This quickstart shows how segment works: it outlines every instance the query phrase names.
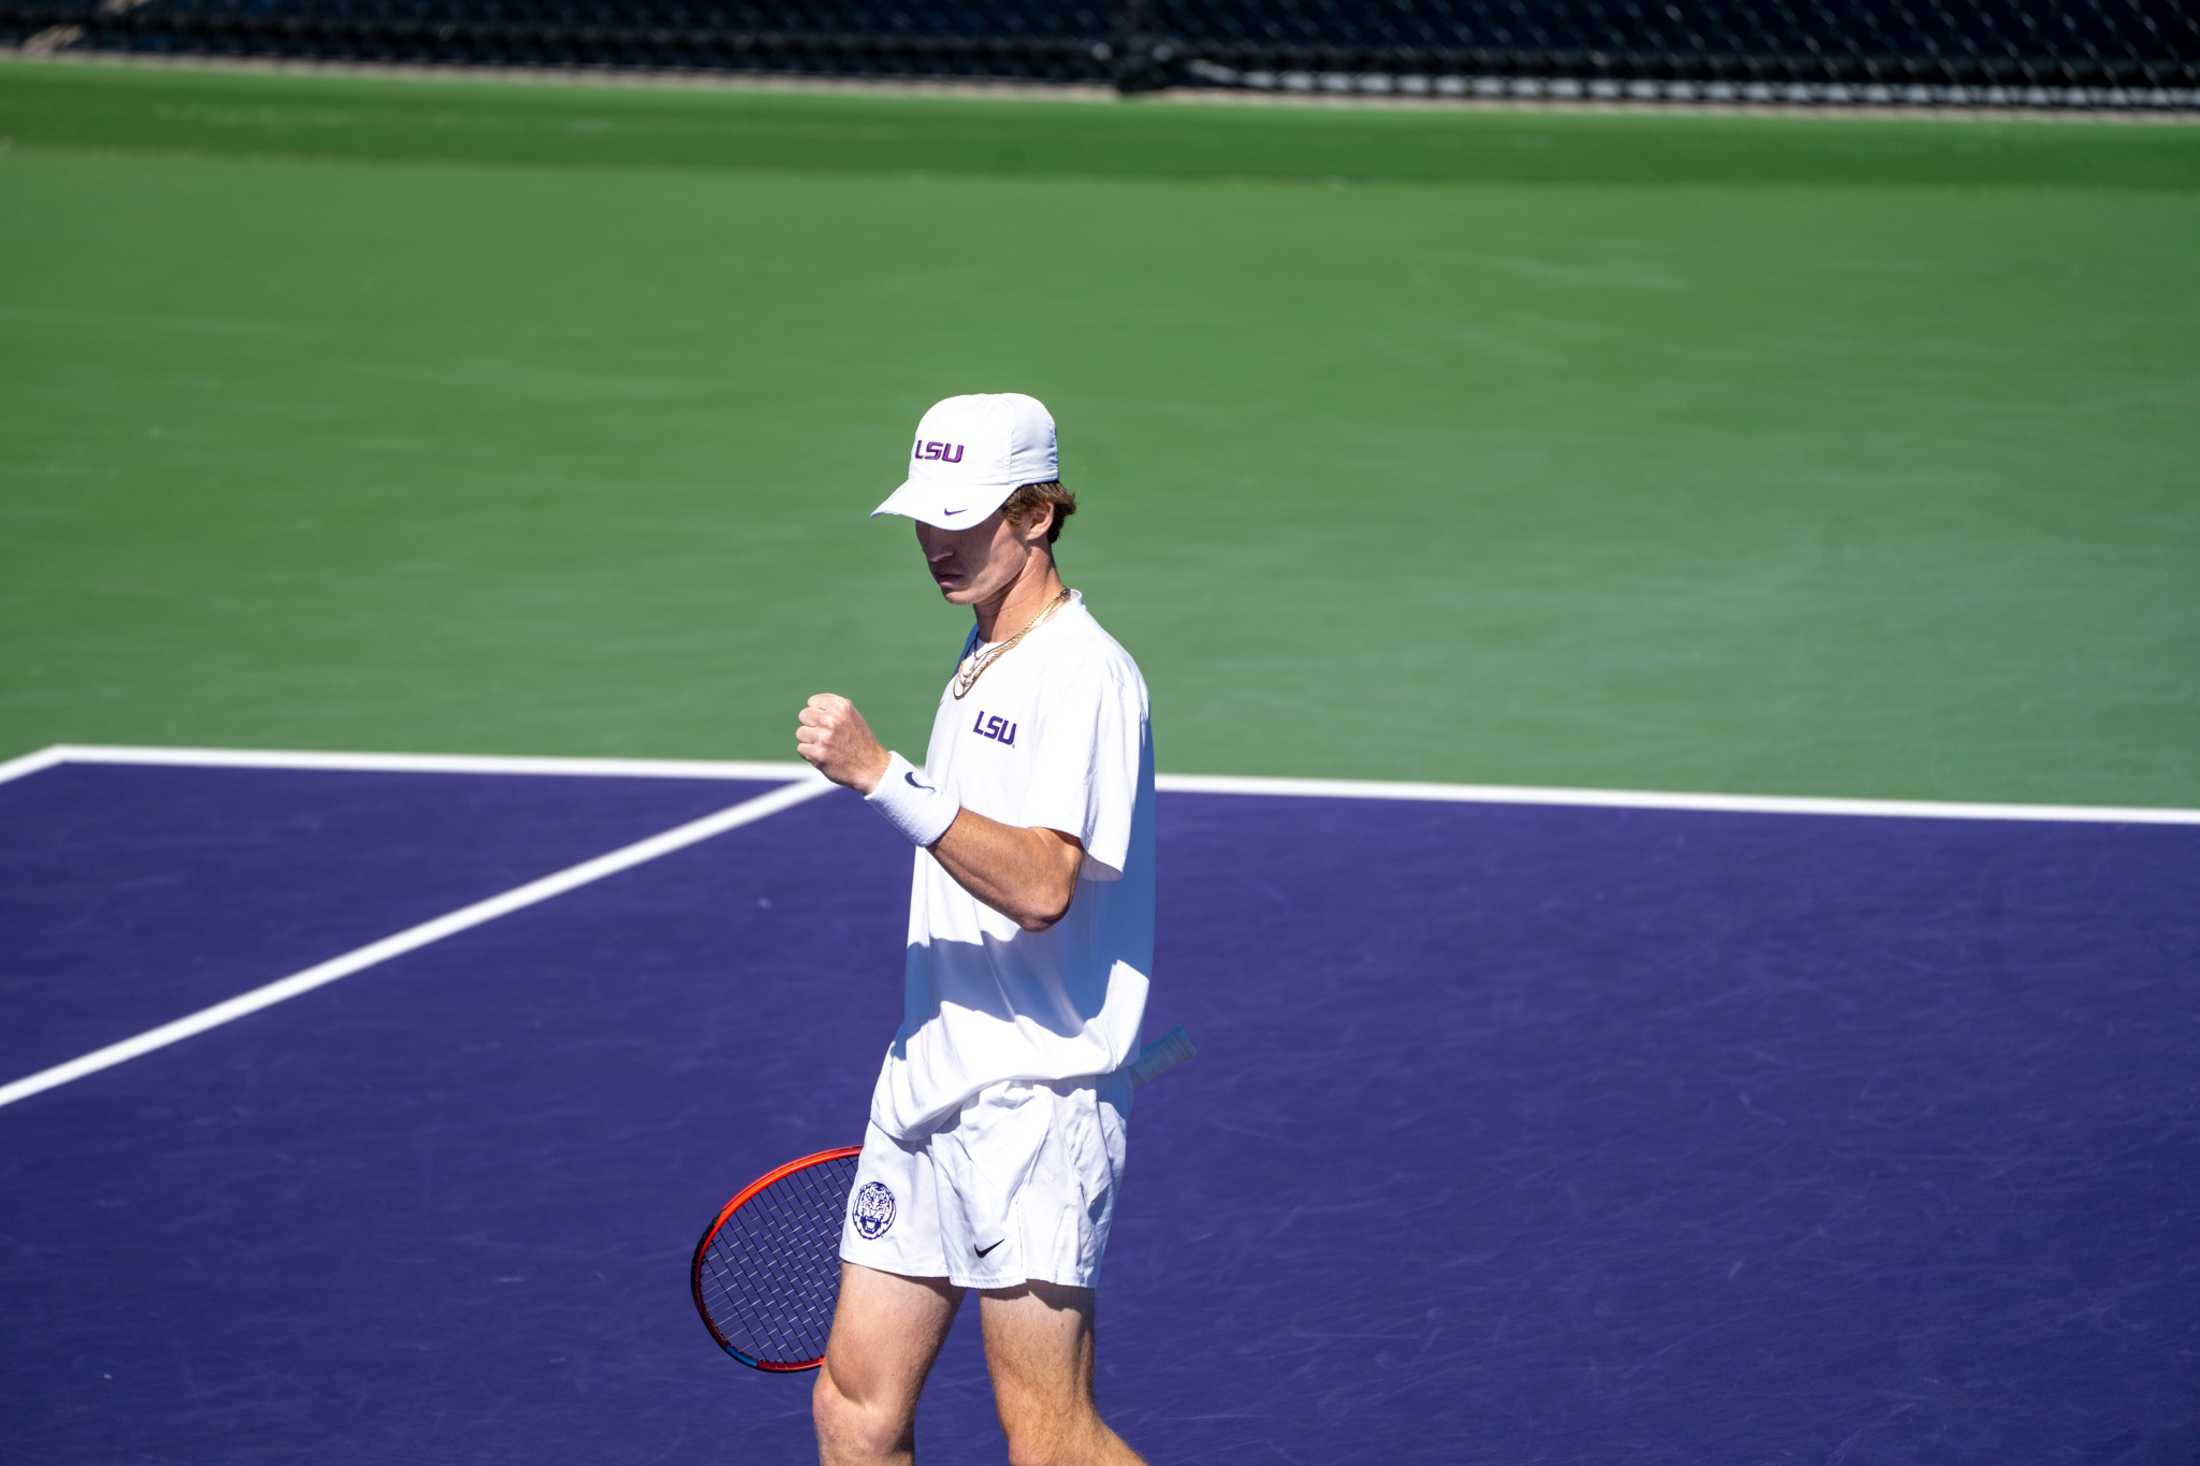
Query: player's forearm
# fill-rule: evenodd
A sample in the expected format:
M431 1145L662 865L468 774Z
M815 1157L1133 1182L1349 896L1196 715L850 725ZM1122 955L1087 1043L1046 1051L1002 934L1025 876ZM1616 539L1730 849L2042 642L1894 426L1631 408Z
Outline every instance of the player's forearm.
M963 808L947 831L930 849L933 856L970 895L1015 921L1025 931L1039 931L1051 926L1066 913L1073 897L1082 853L1076 844L1050 831L1009 826Z
M830 779L866 795L908 839L926 847L964 890L1029 931L1044 930L1062 917L1073 898L1083 850L1075 841L1055 831L1011 826L954 806L952 797L933 788L902 762L902 778L914 793L906 792L888 773L895 758L877 739L852 703L836 694L817 694L798 715L797 747L802 756Z

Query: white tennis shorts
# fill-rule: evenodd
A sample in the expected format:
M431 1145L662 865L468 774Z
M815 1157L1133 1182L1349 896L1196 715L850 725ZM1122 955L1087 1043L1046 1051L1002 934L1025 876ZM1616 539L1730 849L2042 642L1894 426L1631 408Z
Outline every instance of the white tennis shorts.
M877 1270L911 1277L943 1277L962 1287L994 1290L1034 1280L1087 1288L1095 1285L1125 1164L1130 1081L1121 1073L1056 1083L1004 1081L974 1095L953 1118L918 1142L901 1141L869 1125L846 1212L840 1254L844 1260Z

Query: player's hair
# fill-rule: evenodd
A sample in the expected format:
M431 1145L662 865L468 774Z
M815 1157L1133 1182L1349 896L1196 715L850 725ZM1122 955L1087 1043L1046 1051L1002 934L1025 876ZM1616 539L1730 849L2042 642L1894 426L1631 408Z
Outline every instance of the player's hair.
M1065 522L1077 510L1075 495L1057 480L1019 486L1004 503L1002 511L1009 522L1020 527L1029 522L1043 506L1052 506L1054 513L1047 535L1048 545L1052 545L1059 536Z

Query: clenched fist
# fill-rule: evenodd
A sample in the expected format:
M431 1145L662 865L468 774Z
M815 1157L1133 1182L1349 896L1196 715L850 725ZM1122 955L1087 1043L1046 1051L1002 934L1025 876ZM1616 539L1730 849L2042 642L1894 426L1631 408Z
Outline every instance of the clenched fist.
M797 752L832 781L867 795L876 788L889 763L888 751L879 743L863 716L847 698L823 692L810 698L798 717Z

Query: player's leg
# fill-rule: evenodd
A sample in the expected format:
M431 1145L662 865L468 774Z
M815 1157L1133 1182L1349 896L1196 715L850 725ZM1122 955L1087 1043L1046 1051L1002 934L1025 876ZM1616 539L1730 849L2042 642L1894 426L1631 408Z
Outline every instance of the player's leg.
M914 1418L919 1394L951 1324L964 1291L941 1278L909 1278L843 1262L839 1296L825 1358L813 1388L813 1414L823 1466L905 1466L914 1460Z
M1094 1396L1094 1290L1035 1281L1017 1287L981 1293L980 1306L985 1347L1011 1466L1142 1466L1142 1459L1108 1428L1098 1413Z

